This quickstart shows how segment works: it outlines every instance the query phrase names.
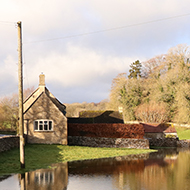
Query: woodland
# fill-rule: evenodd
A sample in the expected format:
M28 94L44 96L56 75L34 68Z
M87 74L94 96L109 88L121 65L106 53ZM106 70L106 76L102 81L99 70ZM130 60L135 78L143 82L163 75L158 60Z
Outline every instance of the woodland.
M131 121L135 120L140 121L155 123L168 122L172 122L190 124L190 59L189 61L190 51L189 46L183 44L172 48L170 48L166 54L159 55L146 61L142 63L138 60L132 63L130 66L129 74L124 73L120 73L117 77L113 79L112 84L109 103L112 109L116 109L119 107L123 107L123 113L125 121Z
M98 103L89 103L85 102L81 103L65 104L67 107L67 117L78 117L80 111L91 110L112 110L117 111L122 108L124 121L140 121L152 123L170 122L190 124L190 51L190 47L184 44L181 44L169 49L167 53L156 56L143 62L137 60L130 64L130 70L119 74L112 80L109 98ZM16 130L18 119L18 94L13 94L13 95L0 98L0 129L11 130ZM24 90L24 98L28 96L35 89L32 87Z

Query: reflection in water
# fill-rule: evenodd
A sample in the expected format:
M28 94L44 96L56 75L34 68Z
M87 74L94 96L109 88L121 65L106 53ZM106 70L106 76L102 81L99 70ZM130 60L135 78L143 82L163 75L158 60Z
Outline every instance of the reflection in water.
M190 188L190 149L185 150L181 149L173 149L160 149L158 152L154 153L133 156L119 157L113 158L71 162L58 165L54 165L51 169L42 169L31 172L28 172L22 175L18 175L19 179L20 187L15 190L19 190L67 190L86 190L84 189L93 190L106 190L125 190L123 189L132 190L186 190ZM2 178L0 181L0 189L9 189L5 182L13 180L12 176L6 179ZM15 189L16 185L9 188L11 189Z
M35 176L34 183L42 186L49 185L53 184L54 182L54 172L52 171L46 171L42 172L38 171L39 172L35 172Z
M68 168L67 163L64 163L60 164L54 164L51 169L42 169L31 172L28 172L24 174L20 174L19 176L20 180L20 184L21 190L48 190L63 190L67 188L68 178Z
M72 178L80 177L81 190L85 188L88 183L89 176L95 180L96 182L96 178L99 177L109 176L109 180L106 180L104 184L104 188L121 190L125 189L132 190L170 190L189 189L190 185L190 150L180 150L173 148L174 149L160 149L159 152L149 154L149 158L144 157L136 158L122 157L110 159L105 159L93 161L85 161L69 163L69 181L72 182ZM68 187L69 190L77 186L70 183ZM99 185L96 185L88 189L99 189ZM110 187L108 183L112 183L111 188ZM107 183L107 187L105 184Z

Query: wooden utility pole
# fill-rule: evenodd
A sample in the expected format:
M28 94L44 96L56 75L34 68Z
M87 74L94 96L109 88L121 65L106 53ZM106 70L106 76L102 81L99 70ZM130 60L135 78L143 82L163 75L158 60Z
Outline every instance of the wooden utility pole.
M20 162L21 168L25 168L25 160L24 143L25 145L24 136L24 127L23 110L23 77L22 66L23 68L22 61L22 25L20 20L18 23L17 21L18 29L18 78L19 98L19 125L20 143Z

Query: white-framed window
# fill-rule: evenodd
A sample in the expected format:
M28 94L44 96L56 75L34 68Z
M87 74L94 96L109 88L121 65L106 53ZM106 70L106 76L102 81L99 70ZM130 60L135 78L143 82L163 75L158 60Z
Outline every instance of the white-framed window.
M45 120L35 120L34 123L34 131L53 131L53 121L51 120L47 120L43 119Z

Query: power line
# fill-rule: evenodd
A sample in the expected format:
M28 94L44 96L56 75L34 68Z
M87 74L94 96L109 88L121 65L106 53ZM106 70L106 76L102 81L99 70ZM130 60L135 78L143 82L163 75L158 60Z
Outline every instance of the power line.
M53 41L63 39L78 37L83 36L95 34L100 33L107 32L111 31L118 30L122 29L127 28L149 24L153 23L158 22L169 20L182 17L190 16L190 13L185 14L181 15L180 15L169 17L164 18L160 19L153 20L139 23L123 26L117 27L106 29L95 31L89 32L78 34L72 35L61 37L48 39L32 41L30 42L25 42L22 44L36 43L49 41Z
M4 21L0 21L0 23L7 24L16 24L16 22Z
M17 27L17 23L16 22L4 21L0 21L0 25L5 25L9 27L10 27L14 25L16 29Z

